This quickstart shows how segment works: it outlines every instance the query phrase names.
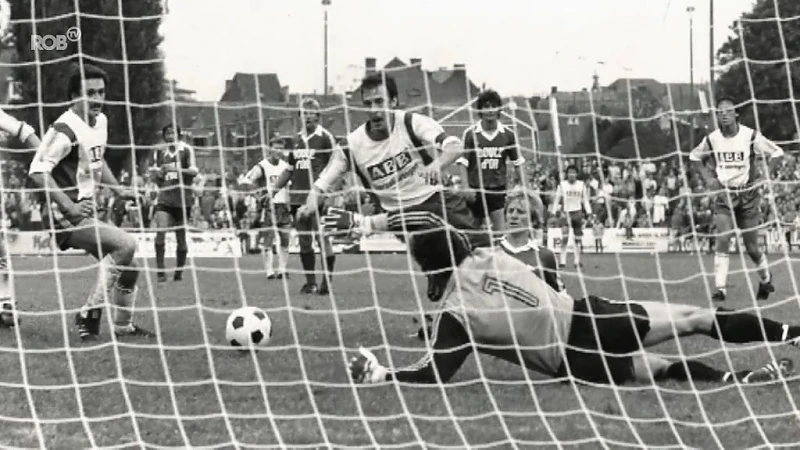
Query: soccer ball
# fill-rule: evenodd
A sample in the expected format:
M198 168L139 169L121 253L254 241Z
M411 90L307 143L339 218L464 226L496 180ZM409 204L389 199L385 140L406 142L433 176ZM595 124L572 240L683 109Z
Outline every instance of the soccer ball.
M270 341L272 333L272 324L270 318L263 310L250 306L246 306L238 309L232 312L228 318L226 326L226 339L231 346L238 347L248 347L255 348L261 346L266 346Z

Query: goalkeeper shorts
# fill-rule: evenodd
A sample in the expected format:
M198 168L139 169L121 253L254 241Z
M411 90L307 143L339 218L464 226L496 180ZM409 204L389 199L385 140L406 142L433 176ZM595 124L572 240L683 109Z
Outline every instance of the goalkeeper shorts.
M643 348L641 343L650 329L650 321L646 311L641 305L631 302L613 302L593 295L585 299L577 300L574 306L571 326L566 349L566 359L559 372L560 376L571 376L576 379L596 383L608 383L621 384L635 379L633 360L633 354Z

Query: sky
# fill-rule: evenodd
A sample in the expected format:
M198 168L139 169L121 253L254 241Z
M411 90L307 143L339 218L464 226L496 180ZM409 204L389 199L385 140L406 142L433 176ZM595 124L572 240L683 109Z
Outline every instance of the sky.
M329 83L340 89L349 87L363 73L364 57L376 57L380 66L396 55L407 62L411 58L421 58L424 69L433 70L459 63L466 64L469 77L479 86L483 83L505 96L545 94L553 85L565 92L591 86L592 75L596 70L604 86L619 78L654 78L663 82L689 82L689 6L694 6L695 82L707 82L709 70L709 0L333 0L329 10ZM195 90L199 100L218 100L224 90L225 81L238 72L276 73L292 92L322 92L324 84L323 55L323 8L320 0L167 0L169 9L162 28L168 77L178 80L180 86ZM715 43L718 48L730 34L730 25L745 11L749 11L754 0L716 0L715 5Z

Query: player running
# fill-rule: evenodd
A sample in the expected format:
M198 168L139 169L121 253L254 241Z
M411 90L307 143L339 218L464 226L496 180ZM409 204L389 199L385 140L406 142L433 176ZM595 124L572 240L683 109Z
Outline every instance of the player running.
M303 216L310 216L317 211L322 194L330 192L350 170L356 174L365 188L373 193L385 213L367 217L338 208L330 208L324 219L327 227L337 230L353 230L362 235L380 231L389 231L400 234L439 225L416 220L413 212L428 211L463 230L475 230L473 217L464 198L444 189L441 183L443 169L450 166L463 155L463 143L459 138L447 135L439 123L428 117L395 109L398 105L398 89L394 79L382 73L374 73L363 79L360 89L363 105L368 108L369 120L348 135L346 144L335 151L328 166L314 184L314 188L299 213ZM441 275L429 276L429 296L443 288L443 283L437 282ZM475 245L490 245L489 237L483 233L469 235ZM437 158L435 149L442 149Z
M517 171L520 181L525 179L524 168L525 160L518 151L516 137L512 129L503 125L499 120L500 110L503 104L500 96L495 90L487 90L480 94L476 102L478 113L480 120L464 132L463 141L466 155L456 161L467 168L467 181L470 192L474 194L474 202L470 205L478 227L483 225L484 220L488 217L493 231L502 232L505 228L504 214L505 200L508 183L508 173L506 160L510 160Z
M552 212L560 218L562 225L562 231L560 261L560 267L567 267L567 247L571 230L574 237L575 246L574 255L574 263L576 267L580 267L580 256L582 249L582 240L584 225L584 218L593 216L587 187L584 182L578 179L578 170L576 166L571 165L566 168L566 179L559 184L555 196L552 208Z
M275 190L280 191L291 180L291 187L289 192L291 213L295 220L295 228L298 234L300 257L306 280L300 293L328 295L335 261L331 240L319 232L319 218L324 212L324 202L316 202L314 211L300 212L302 205L306 204L309 193L313 191L313 184L318 180L329 161L335 145L335 137L320 124L320 104L314 99L304 99L301 104L300 115L305 127L300 131L293 150L290 151L288 161L289 167L275 184ZM316 258L313 243L315 237L319 243L324 273L321 285L317 285L315 272Z
M262 244L266 254L267 279L278 279L287 278L286 265L288 257L289 231L292 222L288 202L289 196L286 188L275 191L276 183L283 173L290 169L289 164L281 158L285 146L284 139L275 136L270 142L270 146L267 157L254 166L239 183L248 186L258 186L258 195L262 202L261 225ZM278 270L274 269L275 252L278 257Z
M109 224L96 220L95 194L99 184L111 188L118 195L128 195L119 184L104 160L105 147L107 143L107 118L102 112L109 77L101 68L83 63L82 70L76 66L68 80L68 96L73 105L57 119L44 136L31 164L29 172L31 180L43 191L45 213L61 249L75 248L86 251L100 261L100 278L75 319L79 336L83 341L96 339L99 335L103 303L107 297L115 307L114 332L116 336L140 336L153 337L152 333L132 323L132 311L136 295L136 285L139 269L134 258L137 247L137 240L126 232Z
M756 295L756 300L766 300L775 289L766 255L760 251L758 240L759 228L763 222L760 205L760 190L763 182L762 177L769 177L782 159L784 151L757 131L738 123L738 113L734 102L728 98L721 98L717 103L717 115L719 128L708 135L690 154L690 160L703 177L705 185L709 192L716 195L714 210L714 221L716 228L716 242L714 262L716 292L711 296L714 301L724 301L726 297L726 286L729 267L729 245L734 230L740 230L747 254L756 265L760 280ZM767 174L758 174L756 158L769 158ZM713 157L715 166L713 174L705 164L706 157Z
M168 231L174 230L176 238L176 266L173 281L182 281L183 269L187 260L188 248L186 234L186 225L189 221L193 202L192 182L198 171L194 149L180 138L181 129L169 123L162 130L162 136L165 142L165 146L156 149L155 160L151 172L159 188L157 200L154 210L154 222L156 227L155 246L157 269L157 280L162 283L167 281L165 270L165 238Z
M566 377L587 382L620 384L631 381L645 382L668 379L734 383L762 382L785 377L792 372L793 361L785 359L756 370L723 371L694 360L672 360L643 351L648 347L689 335L703 335L729 343L778 342L800 347L800 327L762 318L754 314L719 308L715 309L653 301L616 302L593 296L577 301L565 292L558 292L537 276L532 276L532 268L498 248L471 249L460 231L442 228L436 232L413 236L409 242L425 271L450 269L452 260L457 265L442 297L442 311L435 317L429 353L409 368L392 369L382 366L371 352L362 348L350 362L349 371L355 383L378 383L390 380L413 383L448 382L473 350L496 356L551 377ZM437 220L445 227L441 219L429 214L424 220Z
M18 322L15 312L15 297L12 288L11 274L12 268L5 242L5 229L3 229L0 241L0 328L15 326ZM38 148L41 143L34 130L30 125L17 119L0 109L0 130L22 143L28 148L33 149Z

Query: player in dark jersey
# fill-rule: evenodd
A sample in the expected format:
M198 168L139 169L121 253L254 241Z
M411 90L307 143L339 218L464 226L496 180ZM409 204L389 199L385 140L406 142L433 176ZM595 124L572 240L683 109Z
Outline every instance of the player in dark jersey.
M465 156L457 162L466 167L466 181L470 198L474 200L470 206L479 227L488 216L493 231L502 232L505 228L504 215L505 199L508 182L507 160L510 160L518 172L520 180L524 180L524 159L518 150L516 137L512 129L502 124L499 120L502 99L495 90L487 90L480 94L475 104L481 120L466 130L463 137Z
M728 343L773 342L800 347L800 326L777 322L752 313L655 301L616 302L593 296L575 301L567 292L558 292L536 275L532 268L500 249L471 249L465 236L432 214L418 214L416 219L438 222L437 230L409 237L412 252L424 271L453 271L442 299L442 309L435 319L429 351L420 361L404 369L392 369L382 366L371 352L363 348L350 360L349 371L355 383L379 383L391 380L412 383L448 382L473 350L495 356L552 377L595 383L649 382L669 379L729 383L752 383L782 379L792 373L793 363L790 359L782 359L755 370L720 370L698 361L684 358L677 360L646 352L646 348L689 335L702 335Z
M101 69L87 63L73 68L68 80L68 96L72 105L53 124L43 138L29 169L29 175L43 199L43 213L61 249L75 248L86 251L100 261L100 275L92 292L74 319L81 341L94 340L99 336L103 305L107 300L114 305L114 332L117 337L134 336L153 337L152 333L134 324L132 320L139 270L135 258L137 240L125 231L96 219L98 206L95 202L98 185L107 186L119 196L132 196L131 192L119 185L104 159L108 135L107 118L102 112L108 84L108 75Z
M279 191L291 181L289 193L291 212L294 219L300 247L300 257L306 280L300 291L305 294L319 293L321 295L328 295L335 262L335 257L330 239L318 231L319 218L324 212L324 201L314 215L306 215L298 214L298 209L305 203L314 183L327 165L335 145L335 137L320 124L320 105L315 99L305 99L301 105L300 114L305 127L298 135L294 147L290 152L288 159L289 167L275 184L275 192ZM315 237L319 243L323 266L323 282L318 286L315 273L316 259L313 243Z
M154 214L154 221L156 226L155 249L158 273L157 278L160 283L167 280L165 272L165 236L168 231L174 230L176 237L176 267L173 280L181 281L188 252L185 226L190 217L193 201L192 181L198 172L193 148L179 138L181 129L172 125L168 124L161 131L166 145L156 150L154 165L151 169L155 182L160 186Z

